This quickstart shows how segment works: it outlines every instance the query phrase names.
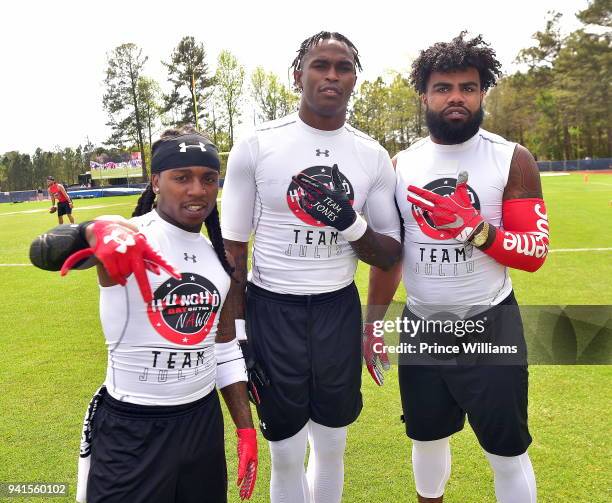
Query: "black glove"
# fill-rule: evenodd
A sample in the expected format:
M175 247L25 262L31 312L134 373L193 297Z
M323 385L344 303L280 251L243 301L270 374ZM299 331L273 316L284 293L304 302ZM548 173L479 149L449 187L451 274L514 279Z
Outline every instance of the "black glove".
M329 188L321 182L303 173L300 173L291 179L304 191L304 195L300 197L300 203L305 212L318 221L324 224L335 228L340 231L344 231L355 222L357 215L350 202L345 191L344 191L337 164L334 164L331 170L331 174L333 189Z
M260 403L259 389L270 386L270 381L262 367L256 360L250 349L248 341L244 340L239 342L245 362L246 366L248 382L247 383L247 388L250 402L258 406Z

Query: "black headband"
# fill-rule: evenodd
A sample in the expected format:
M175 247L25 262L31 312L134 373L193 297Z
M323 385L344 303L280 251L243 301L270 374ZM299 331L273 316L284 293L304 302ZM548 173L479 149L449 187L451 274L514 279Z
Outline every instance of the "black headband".
M170 169L193 166L205 166L220 172L220 162L217 147L204 137L198 134L186 134L170 139L161 141L156 147L152 157L151 168L151 173L158 173Z

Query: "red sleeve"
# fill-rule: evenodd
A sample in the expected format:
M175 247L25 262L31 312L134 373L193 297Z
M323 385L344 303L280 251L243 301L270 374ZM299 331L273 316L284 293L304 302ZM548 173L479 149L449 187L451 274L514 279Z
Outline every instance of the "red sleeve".
M502 208L502 216L503 228L497 229L494 242L483 252L490 256L503 265L513 268L534 272L542 266L548 253L549 237L549 228L547 214L543 199L537 198L530 198L526 199L515 199L504 201Z

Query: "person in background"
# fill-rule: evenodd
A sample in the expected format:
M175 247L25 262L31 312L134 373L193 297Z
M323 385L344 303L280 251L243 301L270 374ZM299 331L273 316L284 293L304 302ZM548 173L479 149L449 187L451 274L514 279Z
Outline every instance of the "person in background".
M66 214L71 224L75 223L74 217L72 216L73 202L62 184L56 182L53 176L47 176L47 182L48 192L51 199L52 205L49 211L53 213L57 212L58 220L59 224L63 224L64 222L63 216ZM58 201L56 206L56 200Z

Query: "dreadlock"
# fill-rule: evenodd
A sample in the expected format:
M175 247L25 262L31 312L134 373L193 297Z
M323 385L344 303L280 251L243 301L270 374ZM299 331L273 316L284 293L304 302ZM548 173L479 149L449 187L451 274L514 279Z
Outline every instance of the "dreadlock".
M332 39L346 44L351 51L353 56L356 68L360 71L362 71L362 67L360 62L358 50L354 44L347 38L343 35L337 32L322 31L304 40L301 44L297 52L297 55L289 67L295 71L301 70L303 61L308 51L319 44L322 41Z
M204 222L211 243L216 254L224 269L231 277L234 270L228 262L226 253L223 242L218 211L216 204ZM154 206L155 194L151 183L150 182L138 200L137 205L132 214L132 217L141 216L151 211ZM207 135L200 132L190 125L186 125L178 129L168 129L163 132L158 140L153 143L152 148L152 155L162 142L187 134L197 134L208 139Z
M418 58L413 63L410 78L411 82L420 95L426 92L428 80L432 72L449 72L466 69L472 67L478 70L480 78L481 89L485 91L494 86L501 73L501 64L496 58L495 52L483 39L481 34L472 39L464 40L467 31L463 31L449 43L445 42L439 42L421 52Z
M225 271L232 277L232 273L234 272L234 268L229 264L224 246L221 230L218 209L216 205L215 206L209 215L204 221L207 232L212 245Z
M136 206L132 214L132 217L135 217L143 215L151 211L154 206L154 202L156 194L154 192L151 183L149 183L139 198Z

